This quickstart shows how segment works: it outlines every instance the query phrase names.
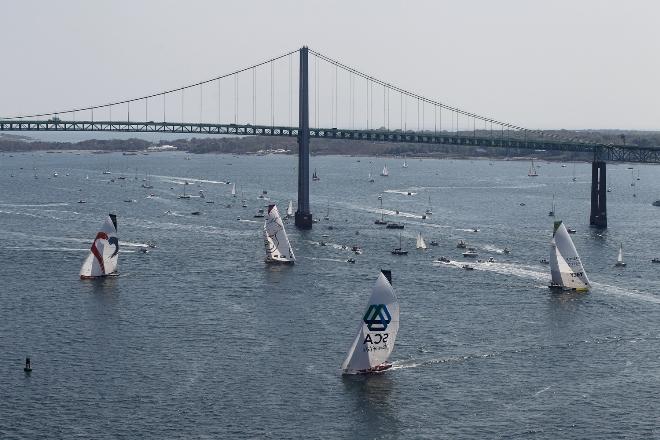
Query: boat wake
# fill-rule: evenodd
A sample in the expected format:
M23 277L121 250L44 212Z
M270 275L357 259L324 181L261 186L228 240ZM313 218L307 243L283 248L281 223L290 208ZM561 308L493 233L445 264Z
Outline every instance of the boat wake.
M613 295L626 298L631 298L636 300L660 304L660 297L653 294L649 293L642 292L635 290L626 289L615 286L599 283L592 282L592 286L595 291L605 293L603 294Z
M409 196L413 196L418 194L419 193L405 190L397 190L394 189L390 190L385 190L384 193L397 194Z

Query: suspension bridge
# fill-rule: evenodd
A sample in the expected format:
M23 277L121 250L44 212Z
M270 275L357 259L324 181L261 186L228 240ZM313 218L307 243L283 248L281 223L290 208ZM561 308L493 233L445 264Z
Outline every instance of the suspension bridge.
M586 142L576 138L565 139L539 130L533 130L470 112L401 88L360 71L305 47L227 74L185 86L139 97L103 104L52 112L0 118L0 131L32 131L174 133L190 135L279 136L296 138L298 145L298 206L295 217L296 227L310 229L313 223L309 200L309 140L314 138L405 143L580 152L593 153L590 224L596 227L607 228L606 191L606 161L660 163L660 148ZM293 106L297 96L297 109Z

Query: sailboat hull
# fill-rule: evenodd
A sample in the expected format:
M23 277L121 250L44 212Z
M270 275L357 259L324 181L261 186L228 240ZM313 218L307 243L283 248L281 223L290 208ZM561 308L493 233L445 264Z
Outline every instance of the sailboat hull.
M109 277L118 277L120 273L116 272L112 272L114 273L105 274L97 276L94 276L80 275L80 279L83 280L92 280L103 279Z
M295 261L291 260L279 260L267 257L264 261L268 264L287 265L291 265L295 264Z
M359 370L344 370L341 374L348 375L358 375L375 374L379 374L384 372L392 368L392 364L388 362L385 362L379 365L378 365L371 368Z

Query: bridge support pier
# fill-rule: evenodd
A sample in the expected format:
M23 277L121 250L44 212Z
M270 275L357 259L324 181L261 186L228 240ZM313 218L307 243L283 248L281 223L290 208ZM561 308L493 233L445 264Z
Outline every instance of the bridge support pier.
M295 215L295 224L298 229L311 229L313 222L309 204L309 141L310 137L309 122L309 98L308 75L308 48L305 46L300 49L299 88L299 115L298 144L299 150L298 159L298 206Z
M606 162L601 160L594 160L592 164L591 202L590 223L590 227L603 228L607 228L607 216L606 197L607 191L606 168Z

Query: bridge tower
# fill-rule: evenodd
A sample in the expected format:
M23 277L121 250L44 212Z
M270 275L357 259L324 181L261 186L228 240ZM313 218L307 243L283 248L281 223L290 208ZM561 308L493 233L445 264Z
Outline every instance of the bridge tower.
M309 124L309 98L308 75L308 48L304 45L300 50L299 85L299 111L298 146L299 150L298 171L298 206L295 215L295 225L300 229L311 229L313 224L309 201L309 141L310 137Z
M598 151L595 151L594 158L592 165L591 201L590 224L591 227L602 228L607 228L607 216L606 197L607 191L606 168L606 162L598 159Z

